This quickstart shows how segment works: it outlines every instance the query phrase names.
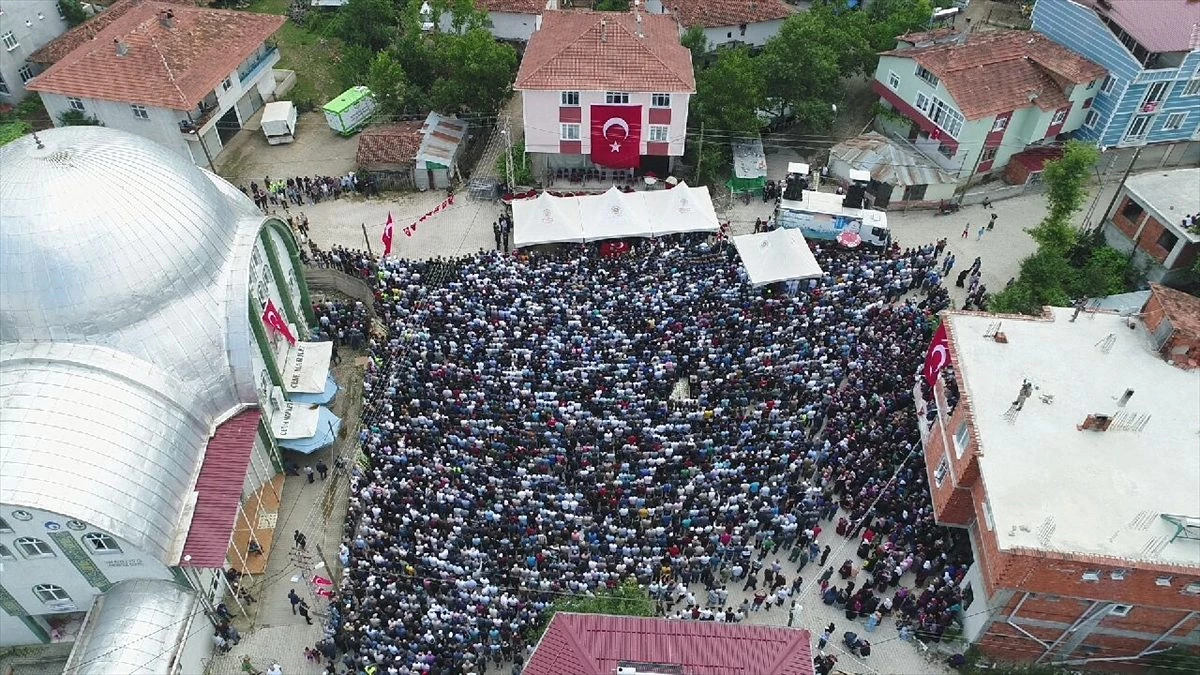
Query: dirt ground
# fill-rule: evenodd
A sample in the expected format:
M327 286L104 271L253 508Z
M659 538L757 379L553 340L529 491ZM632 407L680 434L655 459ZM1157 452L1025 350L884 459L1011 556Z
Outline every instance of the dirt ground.
M244 128L224 150L216 160L217 172L235 185L246 186L251 180L261 182L266 175L278 177L314 175L341 176L355 169L355 157L358 146L358 136L344 138L337 135L327 124L322 113L316 112L300 115L297 121L295 141L289 144L269 145L260 128L262 109L247 122Z

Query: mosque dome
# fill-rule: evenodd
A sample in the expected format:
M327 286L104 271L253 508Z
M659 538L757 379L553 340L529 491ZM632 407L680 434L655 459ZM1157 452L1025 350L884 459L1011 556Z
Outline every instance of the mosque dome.
M211 418L254 398L247 358L239 358L250 348L246 302L247 262L238 260L251 244L264 218L250 200L222 180L200 169L185 158L139 136L101 127L65 127L18 139L0 149L0 298L0 343L48 342L99 345L131 354L179 377L201 412ZM232 331L243 344L229 345L230 323L243 325Z

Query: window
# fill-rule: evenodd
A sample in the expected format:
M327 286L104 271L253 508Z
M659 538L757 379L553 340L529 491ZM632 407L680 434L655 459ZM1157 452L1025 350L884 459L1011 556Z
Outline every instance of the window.
M940 143L937 149L939 153L948 159L953 158L956 153L955 147L945 143Z
M889 71L888 82L889 87L894 90L900 86L900 79L898 75L893 71Z
M1169 587L1172 585L1173 580L1173 576L1160 576L1156 578L1155 584L1158 586Z
M11 93L11 92L6 82L0 76L0 94L4 94L6 95Z
M1127 574L1127 570L1123 569L1115 569L1110 572L1110 577L1112 580L1121 581L1125 579Z
M33 588L34 595L45 604L50 604L58 602L71 602L70 596L62 587L51 584L39 584Z
M145 120L149 119L148 111L144 106L137 104L131 104L131 109L135 118Z
M957 457L961 458L970 440L969 428L966 422L961 422L955 433L953 441Z
M1182 92L1181 96L1186 97L1191 97L1200 95L1200 75L1197 75L1187 82Z
M1084 122L1084 126L1088 128L1094 128L1099 119L1099 115L1096 111L1092 110L1087 113Z
M68 97L68 102L71 109L73 110L82 112L86 110L82 99L75 97Z
M1109 607L1109 615L1120 617L1124 617L1128 616L1132 609L1132 605L1114 604Z
M918 64L915 71L916 76L933 86L937 86L939 80L934 74L922 66Z
M0 38L3 42L4 46L7 51L11 51L18 47L19 43L14 35L12 31L6 31Z
M1157 244L1165 250L1169 252L1172 251L1178 242L1178 236L1172 232L1164 229L1157 240Z
M577 91L564 91L560 93L560 104L563 106L580 106L580 93Z
M1144 213L1144 211L1140 204L1132 200L1127 200L1121 211L1121 216L1132 222L1137 222Z
M984 149L980 157L980 163L995 161L994 160L998 150L994 147L989 147Z
M560 124L560 139L574 141L580 140L580 124Z
M15 559L15 557L7 546L0 544L0 560L8 560Z
M930 106L930 99L924 94L918 91L915 101L915 107L919 110L925 113L928 113Z
M935 485L939 488L943 483L945 478L949 471L949 465L948 460L944 455L936 469L934 475Z
M1081 576L1081 580L1089 582L1095 582L1099 581L1100 577L1100 570L1086 570Z
M1116 82L1116 78L1112 75L1108 75L1104 80L1100 90L1101 92L1106 94L1112 92L1115 86Z
M222 87L224 91L228 91L232 86L232 82L230 77L226 77L222 83Z
M654 93L651 97L651 107L658 108L669 108L671 104L671 97L669 93Z
M988 501L983 501L983 510L985 525L988 531L992 531L994 528L994 518L990 504Z
M1200 582L1195 582L1187 584L1181 592L1187 595L1200 595Z
M1163 131L1175 131L1181 129L1187 117L1187 113L1183 112L1179 112L1177 113L1171 113L1167 116L1163 126Z
M107 534L93 532L84 535L82 539L92 552L98 554L103 554L120 553L121 550L116 540Z
M629 104L629 93L625 92L606 92L606 103L611 104Z
M56 556L50 545L43 541L32 537L23 537L18 539L14 542L19 552L26 558L46 558Z
M940 99L934 96L932 108L928 117L943 130L956 139L961 132L964 121L962 114Z
M669 127L666 125L649 125L647 138L648 142L668 142L668 135Z
M10 533L14 531L13 530L6 520L0 517L0 532L6 533Z
M1090 97L1085 99L1081 106L1082 109L1089 109L1094 101L1094 97Z
M1134 117L1132 122L1126 135L1126 139L1139 139L1144 137L1148 129L1152 115L1146 114Z
M1065 109L1061 109L1056 111L1051 124L1053 126L1062 124L1065 120L1068 111Z
M997 117L994 122L991 132L997 132L1002 131L1006 128L1007 124L1009 118L1005 117Z
M31 64L26 63L18 70L18 74L23 84L28 82L34 77L34 73Z
M1157 108L1157 104L1165 99L1170 86L1170 82L1154 82L1147 90L1142 102L1143 112L1152 112Z

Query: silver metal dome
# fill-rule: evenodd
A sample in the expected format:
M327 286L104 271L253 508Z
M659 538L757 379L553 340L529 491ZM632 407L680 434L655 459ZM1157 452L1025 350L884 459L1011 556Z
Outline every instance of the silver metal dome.
M100 127L70 127L43 132L40 144L28 136L0 148L0 473L0 502L46 509L102 527L171 565L181 527L180 516L193 489L207 440L219 420L258 400L250 354L254 346L248 302L250 258L265 217L236 188L139 136Z
M73 675L154 675L173 672L180 652L193 629L194 622L207 622L200 614L195 594L172 582L163 580L128 580L116 584L98 599L84 631L77 640L64 671Z

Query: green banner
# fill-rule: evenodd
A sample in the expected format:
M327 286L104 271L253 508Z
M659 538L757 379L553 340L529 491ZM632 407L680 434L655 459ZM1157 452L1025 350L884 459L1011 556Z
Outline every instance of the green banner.
M2 609L11 616L24 616L28 614L15 598L0 584L0 609Z
M50 538L61 548L66 556L92 586L103 592L108 591L112 584L70 532L59 531L49 533Z

